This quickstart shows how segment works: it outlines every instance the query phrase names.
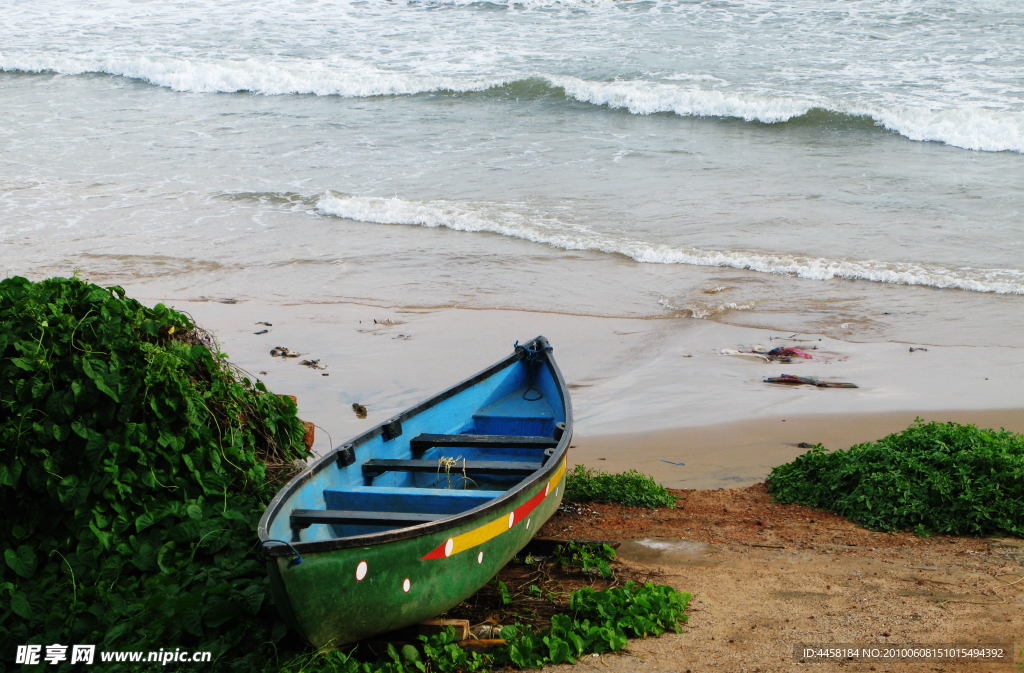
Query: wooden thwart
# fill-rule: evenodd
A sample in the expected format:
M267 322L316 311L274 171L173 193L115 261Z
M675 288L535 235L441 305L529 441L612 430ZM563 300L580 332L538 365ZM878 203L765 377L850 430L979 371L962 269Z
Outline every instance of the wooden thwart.
M512 461L474 461L460 461L449 470L451 474L511 476L528 476L542 467L540 463ZM440 465L438 460L413 460L373 459L365 462L362 466L363 475L374 475L390 471L440 473L447 472Z
M290 519L292 528L304 528L314 524L372 525L381 526L407 527L431 522L444 518L449 515L443 514L413 513L399 512L377 512L334 510L319 510L297 509L291 512Z
M424 433L413 438L410 443L412 450L423 450L435 447L452 448L507 448L530 449L543 449L556 447L558 442L551 437L537 436L485 435L460 435L432 434Z

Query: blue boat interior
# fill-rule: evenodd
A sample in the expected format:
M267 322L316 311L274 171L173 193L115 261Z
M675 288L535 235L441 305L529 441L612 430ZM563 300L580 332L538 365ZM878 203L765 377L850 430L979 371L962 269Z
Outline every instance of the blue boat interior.
M440 520L479 507L500 496L543 467L557 446L556 429L565 419L565 410L557 380L543 358L524 358L511 363L454 395L440 394L440 400L394 426L385 425L384 432L364 442L343 447L336 464L324 466L287 497L270 525L269 538L305 542L372 534Z

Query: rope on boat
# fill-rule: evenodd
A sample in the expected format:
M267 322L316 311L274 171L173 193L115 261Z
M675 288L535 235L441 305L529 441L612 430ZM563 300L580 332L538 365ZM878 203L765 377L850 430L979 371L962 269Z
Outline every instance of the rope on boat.
M534 365L540 365L540 357L543 352L552 350L551 346L547 345L537 349L530 348L524 345L520 345L517 340L514 345L514 350L522 349L525 353L526 366L528 374L528 387L524 392L522 398L527 401L536 401L543 398L543 392L535 386L536 378L536 373ZM529 396L532 390L538 395L535 397Z
M456 458L448 458L442 456L439 460L437 475L437 480L439 481L441 468L445 469L448 490L452 488L451 475L451 469L457 466L459 460L463 460L462 473L460 476L462 481L463 489L468 489L467 484L472 482L475 487L477 483L469 478L466 473L466 459L461 455ZM457 479L456 485L457 487L459 482Z
M269 542L273 542L280 543L285 545L295 554L296 558L293 562L296 566L302 563L302 558L298 551L289 543L283 540L275 539L270 539L261 541L261 546Z

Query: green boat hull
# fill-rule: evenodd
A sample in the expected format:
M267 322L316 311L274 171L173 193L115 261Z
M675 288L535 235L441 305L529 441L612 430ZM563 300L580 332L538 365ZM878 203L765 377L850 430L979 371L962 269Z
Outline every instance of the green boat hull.
M378 634L402 628L446 612L479 590L528 543L535 533L560 506L562 490L559 483L523 521L482 543L447 557L427 559L423 558L455 537L470 533L481 527L479 520L445 531L376 545L302 554L302 563L295 564L295 557L276 557L268 560L274 599L286 621L315 647L337 647ZM508 515L547 487L542 484L539 492L526 493L509 503L508 507L485 516L488 521L507 521ZM358 578L360 563L365 563L365 576Z
M279 491L260 521L259 533L267 559L274 602L285 621L315 647L338 647L441 615L481 589L535 534L560 505L572 431L572 409L565 383L544 337L537 337L500 361L320 457Z

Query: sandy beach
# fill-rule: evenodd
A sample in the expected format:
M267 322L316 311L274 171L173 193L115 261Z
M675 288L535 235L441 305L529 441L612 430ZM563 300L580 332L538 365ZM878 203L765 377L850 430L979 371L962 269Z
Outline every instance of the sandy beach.
M542 334L548 337L571 391L575 417L573 461L611 471L639 469L672 488L713 488L743 486L761 482L772 468L804 452L799 443L822 443L829 449L845 448L905 428L915 417L1024 431L1024 390L1019 377L1024 368L1024 347L939 346L916 343L843 341L827 337L732 326L693 318L629 319L499 310L389 308L355 303L293 305L251 301L232 303L152 297L193 315L199 324L213 331L234 363L264 381L271 390L298 396L301 417L320 426L314 450L320 453L507 355L514 343ZM754 357L721 354L722 349L746 350L756 345L798 345L816 357L787 364L769 363ZM785 374L856 383L856 390L766 384L762 379ZM303 353L300 359L275 358L268 354L277 345ZM369 409L368 418L359 420L350 408L356 401ZM298 365L300 360L318 360L322 370Z
M939 536L923 538L907 533L888 534L866 530L840 517L802 506L772 504L763 484L745 488L678 491L677 508L655 511L594 503L553 517L539 534L622 541L619 553L623 568L694 595L684 632L630 642L628 653L582 658L577 665L552 669L604 672L662 671L678 673L836 671L999 673L1015 670L1010 664L892 661L806 662L794 656L794 644L870 644L874 647L980 643L1015 643L1012 661L1021 661L1021 637L1024 627L1024 542L1014 539Z

